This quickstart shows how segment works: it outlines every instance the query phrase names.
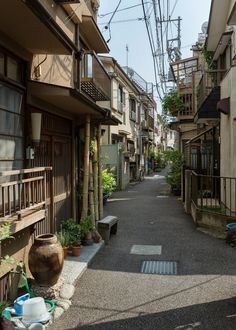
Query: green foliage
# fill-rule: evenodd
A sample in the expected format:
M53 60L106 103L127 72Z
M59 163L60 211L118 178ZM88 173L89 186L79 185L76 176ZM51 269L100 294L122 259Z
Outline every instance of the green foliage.
M68 245L79 245L81 241L81 227L74 219L70 218L62 223L62 231L66 236L65 238L69 240ZM68 238L67 236L68 234Z
M213 61L214 52L210 51L207 50L205 45L204 44L201 51L207 64L209 69L211 70L215 70L216 68L216 63L217 62Z
M16 263L16 262L15 258L8 255L3 256L5 257L0 258L2 264L3 263L8 264L12 264L12 265Z
M152 148L150 148L149 151L149 156L154 159L155 162L157 167L160 168L164 168L166 165L165 154L159 150Z
M184 110L185 106L182 100L179 95L178 91L174 89L172 89L163 97L162 102L162 106L164 111L164 115L167 115L176 116L178 112Z
M62 230L57 233L56 234L58 241L61 243L62 247L68 247L70 244L70 237L68 233L66 231Z
M11 235L11 230L10 232L11 223L9 222L4 222L6 223L1 223L0 226L0 241L11 238L15 238L12 236Z
M0 301L0 316L6 307L10 306L10 302L6 301Z
M103 191L103 195L107 196L111 195L111 193L115 190L116 186L116 181L113 174L106 169L105 168L102 172L102 181Z
M86 216L82 218L81 218L80 222L81 236L82 240L85 237L88 232L94 229L94 223L92 215L87 215L89 216Z
M176 150L168 150L170 151L166 151L165 156L167 161L171 162L171 167L169 172L167 173L166 178L167 183L171 186L172 189L177 188L181 188L181 175L182 167L184 162L183 161L182 156L180 152Z
M90 143L90 155L92 156L97 152L97 148L96 141L95 140L91 140Z

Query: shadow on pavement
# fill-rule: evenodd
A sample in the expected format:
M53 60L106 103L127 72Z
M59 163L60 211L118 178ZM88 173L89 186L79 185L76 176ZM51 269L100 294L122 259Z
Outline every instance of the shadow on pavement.
M137 317L123 318L123 319L105 322L106 317L100 320L103 322L89 325L82 325L79 327L69 329L71 330L75 330L79 329L84 330L94 329L99 330L126 329L135 330L135 329L144 330L167 330L171 329L180 330L189 330L193 329L200 330L210 330L235 329L236 319L236 298L232 298L230 299L222 300L174 309L158 313L153 313L146 315L143 313L137 313ZM121 313L117 313L115 316Z

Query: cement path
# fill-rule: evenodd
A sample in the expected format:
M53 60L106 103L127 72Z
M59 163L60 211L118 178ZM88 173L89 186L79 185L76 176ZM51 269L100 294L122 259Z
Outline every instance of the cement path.
M73 299L73 304L64 315L49 328L56 329L110 330L114 329L167 330L171 329L182 330L192 329L203 330L218 330L236 329L236 251L222 240L203 234L196 229L191 217L185 214L181 203L177 197L168 196L168 187L165 182L164 176L160 173L146 178L142 183L129 187L126 191L114 193L111 200L106 204L105 213L118 216L119 220L117 236L112 236L109 244L97 254L92 264L79 281ZM177 261L178 275L167 275L145 274L140 273L141 263L145 260ZM134 245L154 245L161 246L161 254L151 255L138 255L129 253Z

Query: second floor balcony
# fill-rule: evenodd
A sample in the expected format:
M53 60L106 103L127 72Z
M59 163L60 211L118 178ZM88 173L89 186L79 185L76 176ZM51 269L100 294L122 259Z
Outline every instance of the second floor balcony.
M81 64L81 91L87 95L94 101L109 101L111 97L111 81L110 77L103 66L103 65L98 58L95 53L91 52L86 52L83 56Z
M220 83L223 78L225 74L226 70L213 70L209 71L205 71L202 76L196 91L197 95L197 112L195 116L195 122L199 123L204 121L208 119L214 120L218 120L219 116L219 112L217 110L217 103L220 99Z

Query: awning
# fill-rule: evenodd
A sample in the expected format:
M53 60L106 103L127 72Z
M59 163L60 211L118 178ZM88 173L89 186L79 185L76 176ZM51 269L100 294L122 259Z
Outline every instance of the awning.
M220 117L219 113L217 110L217 103L220 99L220 87L218 86L212 89L210 93L206 98L196 113L194 117L194 122L199 124L200 123L206 123L206 121L218 121Z
M196 57L192 57L181 60L171 63L171 65L170 66L175 80L178 84L182 79L182 81L186 81L191 78L191 83L192 81L192 73L198 70L198 57L194 56Z
M84 37L89 44L91 48L92 49L97 53L109 53L109 48L98 27L95 21L92 16L87 16L83 15L82 18L82 23L79 25L80 31L81 36Z
M236 4L235 2L232 8L231 12L229 16L227 24L230 25L236 25Z
M125 130L119 129L118 131L120 135L129 135L132 133Z
M28 97L33 97L44 102L48 103L57 108L74 115L80 116L84 116L88 114L97 118L109 118L108 116L109 109L105 109L100 107L80 93L75 89L43 83L42 82L30 81L28 84Z
M64 32L55 21L54 19L44 7L39 0L9 0L5 1L0 1L0 30L4 35L29 52L33 54L71 54L73 50L77 51L77 47L75 45Z
M221 100L217 102L217 110L226 115L229 115L230 111L230 97L222 99Z
M187 145L197 140L203 135L207 133L208 133L213 130L213 127L210 128L200 133L189 140L184 144Z
M231 39L231 36L233 32L231 31L227 32L225 32L222 36L218 44L214 54L213 59L214 61L218 59L220 55L224 52L226 47L229 43Z

